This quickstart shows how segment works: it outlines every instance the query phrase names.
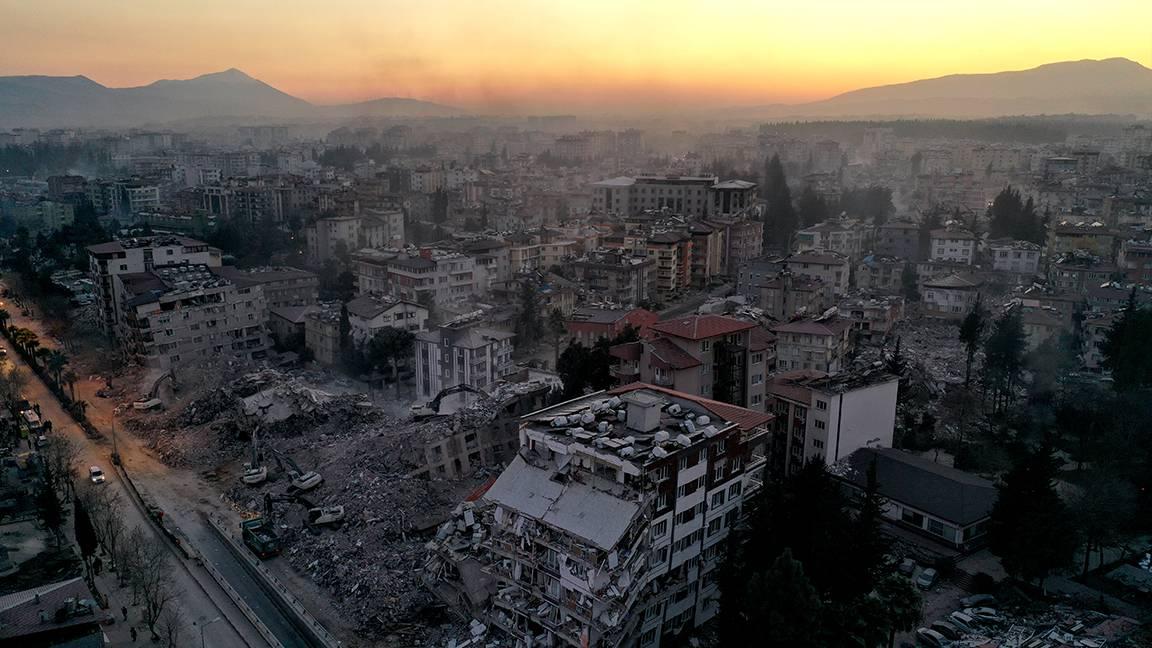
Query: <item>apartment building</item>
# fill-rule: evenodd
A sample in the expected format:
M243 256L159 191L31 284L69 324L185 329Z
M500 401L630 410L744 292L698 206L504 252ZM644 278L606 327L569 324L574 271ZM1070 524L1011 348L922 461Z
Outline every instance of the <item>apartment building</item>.
M415 345L417 399L431 400L444 389L463 384L483 390L515 370L511 357L514 334L481 327L468 323L443 325L432 331L417 333Z
M838 253L828 251L820 252L811 250L791 255L755 261L747 264L747 270L740 271L750 277L758 275L763 278L769 277L772 272L778 273L788 270L796 275L819 279L837 296L845 294L849 289L850 273L849 258Z
M360 247L377 248L402 247L406 243L405 224L405 216L403 211L398 209L370 208L363 208L361 212L360 237Z
M360 235L361 219L356 216L334 216L316 220L313 224L307 227L305 231L309 259L313 262L321 265L330 259L334 259L343 254L347 254L360 248Z
M1117 265L1127 281L1138 283L1152 284L1152 242L1135 240L1123 240L1120 245Z
M650 338L614 346L610 352L622 362L612 369L620 385L639 381L755 409L763 409L763 384L769 370L765 348L754 349L754 330L758 328L754 323L729 317L714 315L694 315L649 324Z
M724 233L721 228L702 222L693 222L688 225L688 232L691 239L691 261L690 274L692 286L697 289L704 289L709 287L714 279L723 273L724 249Z
M1033 276L1039 272L1042 249L1039 245L1026 241L1020 241L1008 239L1001 239L988 242L987 247L988 255L991 260L993 270L1020 275Z
M791 474L810 461L820 460L830 466L864 447L891 447L895 425L898 377L879 370L832 375L819 370L802 370L779 373L768 382L768 412L774 416L771 438L767 447L768 469L773 476L781 477Z
M974 262L977 246L976 236L970 231L956 227L951 227L932 230L929 257L931 261L942 261L970 265Z
M362 295L346 302L350 341L355 344L364 344L384 328L396 328L416 333L425 329L429 315L428 309L419 304L384 295ZM304 321L305 345L311 350L316 361L326 365L335 365L340 361L342 348L340 325L342 308L338 302L326 302L309 309L300 315Z
M317 303L319 292L319 276L309 271L287 266L261 267L241 270L231 266L227 266L220 269L220 274L239 286L260 285L269 310L289 306L302 306Z
M962 319L974 306L983 286L983 281L973 275L951 274L943 277L922 282L920 291L922 300L921 308L924 315L952 319Z
M487 277L477 272L474 258L464 254L439 250L424 249L416 256L403 252L363 249L352 255L352 272L356 275L358 290L361 294L377 293L388 294L410 301L443 305L463 300L477 293L479 287L478 279Z
M743 215L725 217L721 216L712 216L706 221L709 225L721 231L723 240L720 265L724 274L734 275L742 265L761 256L763 243L763 222L753 208Z
M778 324L770 330L776 337L776 365L779 370L816 370L831 374L841 372L852 344L850 334L852 327L851 320L832 315L803 319Z
M112 334L116 323L120 320L120 298L115 292L113 278L121 274L135 274L149 272L160 267L186 265L202 265L212 268L221 268L221 251L201 241L181 236L154 236L118 240L89 246L89 274L94 284L97 297L101 306L101 328L107 334Z
M590 296L622 305L636 305L656 297L656 259L634 256L621 252L602 250L590 253L570 263L568 267L572 271L574 281L581 285Z
M266 355L270 342L265 327L268 311L259 285L241 287L223 277L211 267L201 264L186 264L177 266L158 267L146 272L117 274L112 277L114 292L120 302L115 332L123 349L149 367L165 369L202 362L214 357L235 356L258 360Z
M1050 227L1048 233L1048 253L1053 258L1078 251L1087 253L1103 259L1110 260L1114 258L1114 248L1118 233L1099 221L1077 221L1061 220Z
M649 176L619 177L592 183L592 207L595 212L631 215L651 210L662 210L689 217L702 218L710 214L710 207L713 201L712 187L720 183L716 176Z
M754 301L769 316L777 320L786 320L794 316L820 314L831 305L831 294L827 287L820 279L794 275L790 272L782 272L774 279L764 282L759 288L759 292Z
M590 347L601 338L612 340L630 326L636 328L641 336L647 335L649 326L658 320L658 315L642 308L616 309L581 307L574 310L567 320L567 332L570 338Z
M462 525L449 522L439 534L425 573L426 583L450 604L525 645L657 648L714 617L718 610L717 570L727 536L763 485L763 445L773 416L656 386L639 384L590 395L535 412L522 419L519 454L478 500L462 505Z
M838 253L846 257L851 261L860 258L864 237L864 230L855 221L845 220L831 220L799 230L795 234L796 252L815 251L829 251Z
M70 203L41 200L36 202L24 204L17 204L7 209L16 227L25 227L33 237L38 234L48 235L74 223L74 206Z
M667 231L653 234L646 240L646 252L648 257L656 261L656 296L663 300L671 300L692 286L692 238L687 233L676 231Z
M856 274L856 284L859 289L865 291L896 293L903 291L903 273L908 262L902 258L876 255L868 255L857 265Z
M878 227L872 249L877 255L907 259L914 261L920 261L923 257L920 244L920 225L914 222L897 220L886 222Z

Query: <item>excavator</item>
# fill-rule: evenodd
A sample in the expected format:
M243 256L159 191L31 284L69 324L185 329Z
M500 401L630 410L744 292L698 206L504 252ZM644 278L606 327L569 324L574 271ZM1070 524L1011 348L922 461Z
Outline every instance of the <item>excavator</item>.
M434 417L439 415L439 409L442 399L450 395L463 392L469 392L488 398L488 394L482 390L466 384L459 384L454 386L443 389L430 401L424 404L414 404L411 409L411 413L414 421L419 421Z
M313 527L322 526L337 526L343 521L345 514L343 505L318 506L308 499L298 494L273 495L267 492L264 497L264 514L263 519L270 520L275 520L274 503L293 503L302 506L306 512L306 524Z
M270 447L269 451L281 472L287 470L290 480L290 490L294 492L306 492L319 486L323 482L323 478L317 471L304 471L289 457Z
M263 483L267 478L267 467L262 464L258 446L258 438L259 426L257 426L252 433L251 454L251 461L244 464L244 472L241 479L244 484L251 485L257 485Z

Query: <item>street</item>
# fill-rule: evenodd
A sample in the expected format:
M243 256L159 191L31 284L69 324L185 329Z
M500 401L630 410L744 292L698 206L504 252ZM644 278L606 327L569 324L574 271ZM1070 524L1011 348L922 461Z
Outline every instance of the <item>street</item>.
M208 622L203 631L206 645L234 648L267 646L266 642L203 568L171 551L173 564L177 567L171 571L175 588L179 593L179 603L189 623L186 633L195 633L199 639L200 625ZM28 378L24 389L25 398L40 405L42 416L53 423L53 434L67 435L79 444L80 452L76 468L77 479L86 479L88 467L94 465L102 468L108 479L102 487L117 490L123 501L124 521L129 529L136 525L153 535L157 535L144 513L133 501L110 461L111 442L90 440L64 410L48 388L5 341L2 345L9 350L8 361L21 368ZM105 629L115 645L130 645L127 626L120 622ZM102 591L111 598L110 610L115 611L122 605L129 606L131 596L126 588ZM140 462L140 453L132 451L136 444L120 443L119 448L128 470L133 471ZM10 310L13 326L27 326L26 319ZM222 622L210 622L220 616Z

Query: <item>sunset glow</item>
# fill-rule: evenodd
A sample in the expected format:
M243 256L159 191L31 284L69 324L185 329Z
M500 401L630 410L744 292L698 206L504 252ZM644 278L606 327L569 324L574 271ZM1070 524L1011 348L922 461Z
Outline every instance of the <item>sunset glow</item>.
M1152 65L1152 4L1144 0L1104 0L1092 3L976 0L962 4L897 1L870 3L840 0L805 2L666 0L659 2L509 0L396 2L388 0L333 0L326 3L264 0L179 3L114 0L101 2L0 0L0 74L85 75L108 86L142 85L160 78L181 78L236 67L291 94L322 104L400 95L478 109L523 110L603 110L670 106L700 107L815 100L860 87L956 73L1002 71L1069 59L1122 57Z

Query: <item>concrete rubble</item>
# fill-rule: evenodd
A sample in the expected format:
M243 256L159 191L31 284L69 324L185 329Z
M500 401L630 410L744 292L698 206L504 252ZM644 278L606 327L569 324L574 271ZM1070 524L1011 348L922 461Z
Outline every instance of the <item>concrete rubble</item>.
M305 496L316 505L343 505L346 517L340 528L312 529L303 524L304 508L278 502L274 520L283 545L282 554L296 571L311 579L335 600L335 606L356 624L362 637L386 645L500 646L491 636L475 635L424 587L421 577L427 556L426 544L467 495L500 473L501 466L481 466L465 479L419 479L412 476L426 468L426 448L445 436L490 425L508 401L540 389L536 384L501 383L490 388L490 394L450 414L418 422L390 415L362 394L317 388L324 378L297 371L264 370L245 374L205 391L186 405L160 414L132 416L131 428L148 440L167 464L216 471L222 480L238 474L240 463L249 459L249 433L259 425L259 446L291 458L304 470L316 470L324 476L324 484ZM264 493L283 494L288 480L266 452L270 481L255 487L232 481L223 494L239 511L262 512Z

